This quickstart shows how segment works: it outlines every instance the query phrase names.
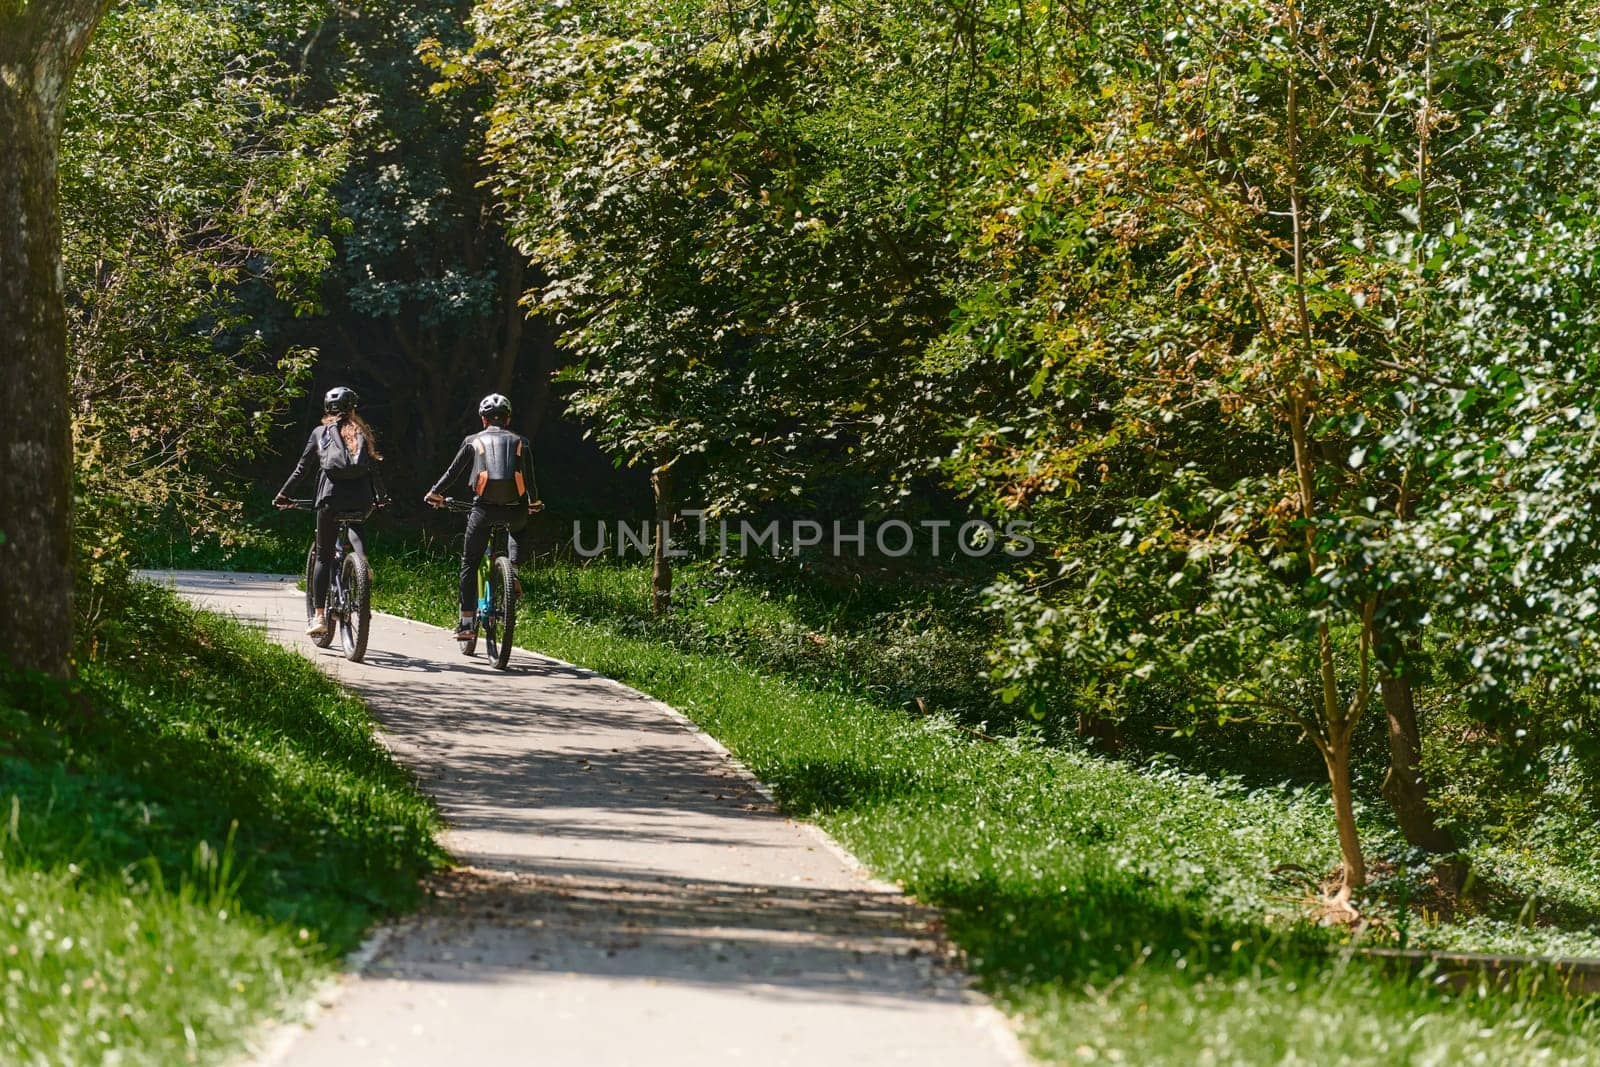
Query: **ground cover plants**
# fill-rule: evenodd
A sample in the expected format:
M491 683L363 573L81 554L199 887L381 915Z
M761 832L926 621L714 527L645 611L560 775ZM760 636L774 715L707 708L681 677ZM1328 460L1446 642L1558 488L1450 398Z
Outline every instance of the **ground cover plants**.
M1377 864L1372 891L1358 898L1367 926L1316 924L1320 876L1338 867L1327 787L1314 784L1256 785L1159 760L1114 760L1022 730L980 731L949 711L925 715L890 704L850 677L791 666L785 673L739 649L690 650L681 634L646 622L651 578L646 567L559 567L527 569L519 643L616 677L684 710L772 785L788 811L824 825L876 871L944 909L952 934L990 990L1019 1017L1036 1053L1067 1062L1194 1063L1590 1062L1600 1023L1593 1001L1541 990L1477 987L1456 993L1395 974L1340 951L1358 943L1600 954L1600 930L1594 926L1595 869L1581 839L1551 853L1487 845L1469 855L1493 894L1470 895L1447 922L1417 906L1430 865L1406 846L1381 800L1357 806ZM451 614L451 561L418 555L389 559L377 598L384 610L444 623ZM800 620L802 614L749 586L678 603L694 627L736 620L749 633Z
M243 626L182 606L167 592L136 583L127 589L80 660L77 680L71 685L10 675L0 682L0 1061L17 1064L218 1062L239 1051L263 1019L287 1009L356 944L371 921L416 902L419 878L440 862L434 811L375 738L365 709L310 664Z

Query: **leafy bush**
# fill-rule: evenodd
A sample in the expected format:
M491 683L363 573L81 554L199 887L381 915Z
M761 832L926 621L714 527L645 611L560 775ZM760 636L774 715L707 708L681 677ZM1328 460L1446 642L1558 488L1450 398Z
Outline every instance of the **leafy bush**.
M128 531L155 518L229 537L239 504L218 490L215 474L263 450L278 414L309 373L314 349L286 344L273 331L276 320L313 310L341 220L332 190L346 163L348 129L363 119L362 107L349 100L310 106L302 96L295 40L327 16L316 0L281 0L268 12L255 3L218 0L203 9L172 0L136 0L108 10L72 86L62 139L62 229L70 340L79 585L89 590L118 581L134 550Z

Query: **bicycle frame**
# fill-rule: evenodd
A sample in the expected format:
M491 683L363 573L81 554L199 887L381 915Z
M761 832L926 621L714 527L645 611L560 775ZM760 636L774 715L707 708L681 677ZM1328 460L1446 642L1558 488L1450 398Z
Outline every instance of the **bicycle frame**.
M477 594L478 598L478 612L480 620L495 612L490 593L490 583L492 579L494 560L507 555L508 528L501 524L495 524L491 527L489 543L478 566Z
M475 654L478 634L482 632L486 639L491 660L498 669L505 669L509 662L515 626L518 595L514 569L508 558L509 526L501 521L490 524L488 543L477 565L476 586L476 611L471 635L457 637L461 652L469 656ZM476 502L445 498L444 505L449 511L462 513L471 512Z
M329 648L336 633L348 659L358 662L364 658L370 626L370 600L371 570L363 552L357 551L350 535L350 527L367 516L340 515L335 517L339 527L331 558L324 563L329 569L327 595L322 609L328 624L325 633L311 637L320 648ZM314 540L308 557L306 579L307 617L313 613L313 562L317 556ZM315 511L314 500L289 500L292 509Z

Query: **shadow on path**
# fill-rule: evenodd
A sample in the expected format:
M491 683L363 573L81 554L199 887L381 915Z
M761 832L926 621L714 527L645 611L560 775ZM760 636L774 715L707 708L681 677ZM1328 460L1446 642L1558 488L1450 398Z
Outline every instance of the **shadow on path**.
M435 905L415 923L404 942L373 966L374 976L447 982L507 982L534 974L549 973L718 987L767 999L822 998L854 1003L869 998L881 1006L962 1001L964 984L941 940L936 915L899 894L865 889L831 890L689 878L664 878L573 864L558 874L514 875L475 869L456 870L435 881ZM440 945L452 946L447 959L434 949Z
M541 1062L582 1064L918 1062L928 1067L1019 1062L1015 1045L974 1010L964 977L950 963L935 913L868 879L833 852L822 836L783 817L741 772L663 709L590 672L518 650L511 671L495 671L481 658L464 658L445 630L390 616L376 615L365 664L313 649L302 639L303 597L286 578L179 574L163 578L206 606L255 619L277 640L299 649L365 699L392 750L418 777L450 825L443 844L466 865L434 882L435 906L404 924L330 1020L298 1041L293 1064L526 1062L530 1035L537 1034Z

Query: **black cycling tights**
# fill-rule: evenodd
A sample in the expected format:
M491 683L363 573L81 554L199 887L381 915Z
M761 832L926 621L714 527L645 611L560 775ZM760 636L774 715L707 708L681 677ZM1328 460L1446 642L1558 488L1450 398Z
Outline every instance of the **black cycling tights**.
M333 509L324 507L316 511L316 539L317 555L312 577L313 606L317 609L323 609L326 604L331 575L328 563L334 557L340 524L339 519ZM351 523L349 527L350 542L355 551L364 553L360 523Z
M517 535L523 531L528 521L528 512L525 504L494 505L478 502L469 513L465 531L459 583L459 597L462 615L469 615L475 612L477 604L477 569L487 548L493 525L503 522L508 528L507 553L514 567L521 563L521 546Z

